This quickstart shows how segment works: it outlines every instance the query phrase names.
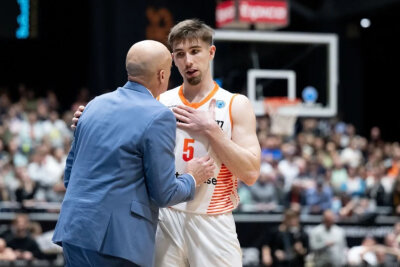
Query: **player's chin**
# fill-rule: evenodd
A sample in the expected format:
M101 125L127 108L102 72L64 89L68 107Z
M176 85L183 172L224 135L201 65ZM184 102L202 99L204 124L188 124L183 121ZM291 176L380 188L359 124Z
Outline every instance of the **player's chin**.
M198 85L201 81L201 76L199 75L200 76L192 77L187 78L188 83L192 85Z

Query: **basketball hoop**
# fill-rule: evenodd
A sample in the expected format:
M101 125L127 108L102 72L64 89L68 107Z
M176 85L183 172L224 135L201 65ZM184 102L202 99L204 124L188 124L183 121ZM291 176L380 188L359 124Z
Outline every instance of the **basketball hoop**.
M294 132L294 125L296 121L298 113L298 108L301 104L301 99L290 99L286 97L269 97L264 99L264 105L265 113L269 115L271 119L271 133L278 135L291 136Z

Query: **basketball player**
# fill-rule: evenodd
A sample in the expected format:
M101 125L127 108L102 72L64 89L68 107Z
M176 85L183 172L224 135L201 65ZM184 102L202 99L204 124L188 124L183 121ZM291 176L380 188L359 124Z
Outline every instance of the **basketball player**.
M239 200L237 192L238 179L248 185L253 185L259 176L260 164L260 148L256 133L256 119L250 102L246 96L233 94L219 87L213 80L209 64L214 57L216 48L213 44L213 30L202 22L193 19L182 21L172 28L168 38L171 47L174 62L183 78L183 84L160 95L159 101L172 109L177 119L178 127L176 137L175 160L177 175L184 172L187 160L208 154L212 156L217 165L215 175L197 188L194 200L167 208L161 209L156 238L155 267L193 267L214 266L223 267L242 266L242 255L231 210L237 207ZM74 114L73 127L83 109L81 108Z
M256 133L256 121L251 104L247 97L233 94L219 87L213 80L210 67L217 48L213 45L213 29L196 19L182 21L172 28L168 38L169 45L172 49L173 60L183 78L183 84L160 95L159 101L172 109L178 121L175 155L176 169L180 173L184 171L187 161L208 154L212 156L217 164L215 175L196 189L196 195L194 200L160 210L159 223L156 238L155 266L166 266L170 267L183 266L197 267L204 266L242 266L242 255L236 232L234 220L231 211L237 207L239 200L237 192L237 178L248 185L254 184L259 175L260 163L260 148Z

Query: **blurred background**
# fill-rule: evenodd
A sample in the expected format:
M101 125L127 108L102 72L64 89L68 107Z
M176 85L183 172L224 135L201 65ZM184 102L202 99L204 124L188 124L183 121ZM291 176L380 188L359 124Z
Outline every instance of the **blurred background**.
M317 224L330 222L325 210L332 210L337 225L346 233L346 244L341 245L346 263L352 266L398 266L400 234L400 146L399 141L400 129L398 77L400 24L398 20L400 0L324 0L226 1L204 0L200 2L155 0L140 1L128 0L78 0L62 1L30 0L1 0L0 6L0 266L59 266L63 264L61 250L51 244L51 238L65 190L62 179L65 162L73 133L69 127L74 110L81 104L85 104L95 96L115 89L126 82L125 61L126 52L133 43L147 38L165 42L171 26L187 18L199 18L216 30L215 43L217 50L213 66L214 78L224 89L247 95L252 99L257 115L257 131L262 149L261 177L253 187L239 186L241 203L235 214L238 235L242 246L245 266L318 266L317 247L311 236ZM174 67L169 88L180 85L183 81ZM285 107L291 107L290 112L284 112ZM294 91L288 99L290 88Z

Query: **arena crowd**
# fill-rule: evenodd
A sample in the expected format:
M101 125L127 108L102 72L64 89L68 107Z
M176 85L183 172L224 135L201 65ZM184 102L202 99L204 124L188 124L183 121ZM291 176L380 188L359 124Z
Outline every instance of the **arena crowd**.
M317 266L329 266L347 265L356 266L397 266L400 255L400 223L395 224L391 233L380 243L372 237L366 237L360 245L348 249L343 231L335 222L348 219L364 222L379 214L400 216L400 142L388 142L382 139L380 129L374 126L368 136L360 136L355 127L336 118L330 119L303 118L297 121L293 134L283 135L271 133L271 122L268 116L257 117L257 131L262 151L261 175L255 185L250 187L239 183L240 206L235 213L249 212L282 214L284 219L275 234L263 242L261 261L264 266L304 266L312 262ZM34 92L21 84L18 88L18 96L13 98L7 89L0 90L0 213L13 212L17 214L9 224L2 224L0 228L0 262L38 261L39 266L45 266L43 262L58 262L62 265L61 249L51 243L52 229L43 231L39 223L29 219L29 214L41 212L57 214L64 195L63 175L65 160L74 134L69 126L74 112L79 105L85 105L89 100L88 90L82 89L74 103L66 108L60 106L60 101L54 91L48 91L44 97L35 97ZM308 233L303 232L299 217L303 214L321 215L321 224Z

